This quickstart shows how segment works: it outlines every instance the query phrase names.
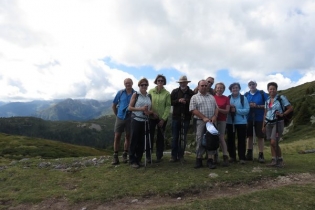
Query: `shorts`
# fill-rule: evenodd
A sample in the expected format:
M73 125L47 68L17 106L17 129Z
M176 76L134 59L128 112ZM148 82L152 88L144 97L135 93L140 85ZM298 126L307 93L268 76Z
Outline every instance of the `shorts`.
M255 136L257 136L259 138L264 138L264 133L262 131L263 122L261 121L255 121ZM252 137L253 135L253 123L252 121L248 121L247 128L247 137Z
M276 140L276 123L272 123L274 124L267 124L266 127L266 134L267 140ZM282 135L284 128L284 121L278 121L278 137L280 138Z
M123 120L117 117L116 116L116 120L114 130L115 133L124 133L122 132L130 133L131 127L131 117L127 118L128 119Z
M217 128L220 134L221 136L221 134L225 134L226 126L226 121L217 121Z

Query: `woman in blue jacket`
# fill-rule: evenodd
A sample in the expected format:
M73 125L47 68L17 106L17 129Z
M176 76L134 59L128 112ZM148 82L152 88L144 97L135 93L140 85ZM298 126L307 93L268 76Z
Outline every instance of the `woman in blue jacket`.
M230 100L230 111L228 115L227 122L227 128L226 126L227 134L227 145L230 158L230 162L236 162L236 153L235 136L235 132L237 133L238 145L238 154L239 160L241 164L245 164L246 143L247 119L247 115L250 109L249 104L245 96L240 94L240 90L241 88L239 83L232 83L229 87L230 92L231 90L231 95L229 96Z

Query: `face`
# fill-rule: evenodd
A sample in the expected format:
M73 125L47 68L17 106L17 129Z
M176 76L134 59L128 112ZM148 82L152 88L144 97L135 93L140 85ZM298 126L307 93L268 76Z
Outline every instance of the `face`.
M205 94L207 91L208 86L208 82L206 81L200 81L198 87L200 93Z
M126 89L132 88L133 83L131 79L125 79L124 81L124 85Z
M257 84L253 82L250 82L248 85L249 88L252 92L256 90Z
M179 84L182 89L186 88L188 84L188 82L180 82Z
M157 80L157 85L159 86L163 86L165 81L164 82L164 78L163 77L159 77Z
M240 89L238 85L234 85L232 88L232 92L231 90L232 94L236 95L239 94Z
M268 92L270 96L275 96L277 94L277 90L275 86L270 85L268 88Z
M140 91L146 91L148 87L148 83L146 81L142 81L139 86Z
M217 84L215 90L217 95L222 95L225 90L223 85L221 84Z
M208 82L208 86L211 87L214 83L214 78L208 77L206 81Z

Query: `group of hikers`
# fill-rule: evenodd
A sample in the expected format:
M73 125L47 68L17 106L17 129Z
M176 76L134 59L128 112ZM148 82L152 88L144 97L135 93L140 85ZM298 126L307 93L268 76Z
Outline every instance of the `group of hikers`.
M223 154L222 166L229 166L229 164L238 162L242 164L253 159L253 143L257 136L258 148L258 162L265 163L264 153L264 137L270 141L272 160L268 166L282 167L284 163L278 141L284 131L284 119L294 110L286 96L277 94L278 85L274 81L267 84L268 94L261 90L257 90L257 83L253 80L248 82L249 91L242 95L240 92L241 88L240 84L236 82L229 85L230 96L223 95L226 88L224 82L217 82L213 89L214 77L200 80L196 89L191 89L188 85L189 81L186 76L181 76L177 82L180 86L170 92L163 87L167 82L165 75L158 74L154 81L155 87L148 91L149 81L145 78L140 79L138 83L139 91L133 89L133 82L129 77L124 80L125 89L118 91L113 101L112 109L116 115L114 145L114 153L112 165L119 165L119 151L121 135L125 132L124 152L122 154L122 162L128 163L128 154L130 167L137 168L152 162L159 163L162 159L165 145L165 130L171 109L173 106L171 123L172 131L171 154L170 162L185 162L184 155L187 142L186 138L192 117L196 138L196 162L194 168L203 167L202 160L206 159L209 169L215 169L218 163L218 150L207 150L201 142L206 131L206 125L209 121L218 130L220 147ZM151 160L154 142L156 147L155 151L156 159ZM144 164L142 163L143 154L145 154ZM237 136L237 153L236 150L236 134Z

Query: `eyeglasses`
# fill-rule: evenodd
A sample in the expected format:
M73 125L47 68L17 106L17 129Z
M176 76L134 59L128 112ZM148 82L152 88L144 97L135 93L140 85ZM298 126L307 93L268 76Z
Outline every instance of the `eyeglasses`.
M164 82L164 80L157 80L157 82Z
M207 85L199 85L202 87L207 87Z
M149 85L147 84L140 84L141 87L147 87Z
M250 83L249 86L255 86L255 83Z

